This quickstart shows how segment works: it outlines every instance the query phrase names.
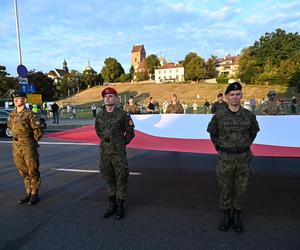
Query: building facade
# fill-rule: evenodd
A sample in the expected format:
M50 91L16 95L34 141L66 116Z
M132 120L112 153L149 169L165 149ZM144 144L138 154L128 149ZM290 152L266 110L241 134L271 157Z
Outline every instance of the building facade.
M56 84L66 76L69 74L69 70L68 69L66 60L64 60L63 65L63 69L58 69L50 70L47 75L47 76L53 80L54 80L55 85Z
M146 59L146 52L144 46L145 45L134 45L131 54L131 64L134 68L136 72L138 68L142 61Z
M180 82L184 81L184 68L182 65L168 62L164 64L160 67L157 69L155 69L155 81L156 83L175 82Z
M238 56L232 56L228 55L223 58L218 58L217 61L216 65L216 69L218 73L218 76L223 77L227 77L229 78L234 77L237 75L238 71Z

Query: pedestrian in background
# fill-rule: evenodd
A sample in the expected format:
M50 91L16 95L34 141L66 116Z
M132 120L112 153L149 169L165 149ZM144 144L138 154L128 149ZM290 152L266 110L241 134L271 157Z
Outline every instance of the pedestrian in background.
M218 100L212 105L211 112L213 114L217 112L218 110L223 109L227 107L227 103L223 100L223 93L218 93L217 98Z
M18 200L18 204L28 203L28 205L35 205L39 200L38 194L41 182L39 168L38 142L41 138L43 133L42 126L36 114L25 108L25 104L26 94L23 92L16 92L13 97L15 108L10 114L8 118L7 127L11 130L13 137L12 141L13 153L13 157L17 168L24 181L25 189L26 193L24 197Z
M125 111L126 112L132 114L139 114L140 112L140 110L138 106L134 101L134 97L132 96L130 96L126 105L124 109Z
M94 104L93 103L91 107L92 113L93 118L96 118L97 106L95 103Z
M216 170L220 193L220 208L223 212L223 217L219 225L220 231L227 231L231 225L235 231L240 233L243 232L243 225L240 216L243 209L245 193L251 176L250 163L253 157L250 148L259 130L259 126L255 114L244 108L240 104L242 97L242 85L238 82L234 82L228 86L225 93L229 106L216 112L209 124L207 130L210 134L211 139L218 153Z
M210 109L210 104L207 99L205 99L204 106L204 113L207 114L209 107Z
M53 123L57 123L58 125L59 121L59 107L56 103L55 101L51 106L51 110L53 115Z
M177 99L177 95L174 93L171 98L171 103L169 104L167 108L166 113L172 113L183 114L184 112L183 106L180 103Z
M104 100L104 106L97 114L95 124L95 129L98 136L101 140L100 149L100 171L107 184L107 190L109 198L109 208L104 212L103 217L106 218L111 216L116 213L116 218L121 219L125 216L124 203L127 196L127 185L129 172L128 169L128 164L126 152L126 146L134 137L134 125L129 113L127 113L121 108L117 106L118 101L116 89L109 87L102 90L102 96Z
M291 106L291 112L292 114L296 114L296 109L297 101L295 96L292 97Z

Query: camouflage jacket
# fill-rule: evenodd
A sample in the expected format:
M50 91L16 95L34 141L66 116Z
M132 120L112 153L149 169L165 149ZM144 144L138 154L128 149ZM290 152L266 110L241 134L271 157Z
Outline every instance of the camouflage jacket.
M179 102L175 104L170 103L172 104L169 104L166 110L166 113L172 113L183 114L184 112L184 110L181 104Z
M113 112L107 112L104 106L97 114L95 122L95 129L98 136L101 140L101 148L103 153L117 153L125 151L126 145L133 139L135 135L134 130L134 125L132 120L129 114L119 107L116 106Z
M25 108L23 110L19 112L17 112L16 108L15 110L11 112L8 118L7 126L11 131L14 138L19 141L24 142L32 141L33 140L37 142L41 139L43 132L42 124L40 122L36 114L29 110Z
M261 113L265 115L278 115L283 114L283 110L280 104L275 101L266 101L263 106L261 110Z
M126 112L132 114L138 114L140 113L140 109L139 109L138 105L136 105L135 103L132 105L127 104L124 109L125 111Z
M211 139L217 151L221 149L232 150L238 150L246 148L250 146L254 140L259 130L259 125L256 119L255 114L244 108L241 106L238 112L231 112L228 108L217 111L208 125L207 130L210 134Z
M225 109L228 105L227 106L227 102L223 102L225 101L221 102L218 101L216 102L212 105L211 112L212 113L214 114L215 113L221 109Z

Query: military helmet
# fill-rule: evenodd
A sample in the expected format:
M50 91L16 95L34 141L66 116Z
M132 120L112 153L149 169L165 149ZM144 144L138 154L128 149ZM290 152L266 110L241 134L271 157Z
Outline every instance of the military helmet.
M270 98L275 98L277 94L275 91L271 90L270 90L267 95L269 99Z

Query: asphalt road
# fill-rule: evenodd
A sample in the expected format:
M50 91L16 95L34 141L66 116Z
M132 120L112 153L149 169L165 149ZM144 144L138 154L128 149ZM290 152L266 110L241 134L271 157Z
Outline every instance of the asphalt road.
M0 136L0 249L134 249L300 249L300 159L267 158L255 157L253 161L254 178L247 194L247 201L243 219L246 231L241 235L232 231L218 232L217 224L221 215L217 205L217 188L214 170L215 156L209 155L153 151L129 150L128 154L131 174L129 178L129 196L126 202L126 217L119 222L113 218L104 219L100 216L107 206L104 181L98 173L98 146L91 146L58 144L53 140L44 140L40 148L41 176L42 174L41 201L35 206L17 205L15 201L23 195L23 184L13 164L10 140Z

